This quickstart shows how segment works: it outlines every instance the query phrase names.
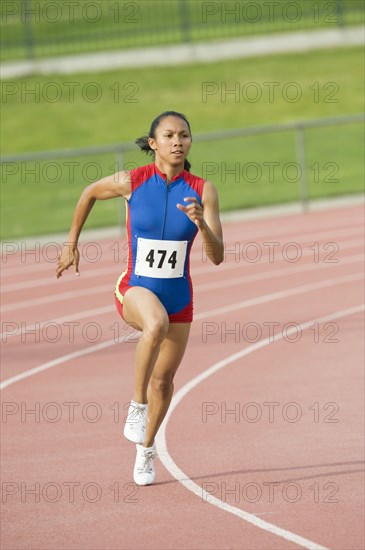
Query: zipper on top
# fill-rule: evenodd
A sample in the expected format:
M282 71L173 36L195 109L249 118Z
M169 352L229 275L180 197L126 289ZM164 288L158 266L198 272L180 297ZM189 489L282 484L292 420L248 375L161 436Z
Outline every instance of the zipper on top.
M165 204L162 229L161 239L162 239L163 241L164 237L165 228L167 211L168 197L168 187L166 183L167 182L164 182L165 186Z

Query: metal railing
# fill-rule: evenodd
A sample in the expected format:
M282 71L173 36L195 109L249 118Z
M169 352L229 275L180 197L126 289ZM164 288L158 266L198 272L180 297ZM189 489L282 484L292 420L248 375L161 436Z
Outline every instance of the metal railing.
M194 135L194 144L199 143L203 144L209 142L286 132L295 132L295 151L297 164L300 168L300 176L298 180L298 192L303 211L307 211L309 198L307 155L307 144L304 132L309 129L360 123L364 121L364 114L349 115L311 120L261 126L218 131ZM89 147L74 149L53 150L30 153L7 155L0 159L2 173L11 174L19 171L14 169L15 165L37 161L45 161L78 157L93 157L97 155L114 154L115 160L115 171L134 168L137 164L129 162L127 167L125 163L125 153L137 151L137 146L133 143L118 143L101 146Z
M272 2L265 0L209 0L98 0L91 2L87 0L60 0L56 2L49 0L3 0L0 4L1 56L3 60L34 59L41 57L78 54L88 52L181 43L307 29L338 27L364 23L364 3L360 0L318 0L314 3L307 0Z

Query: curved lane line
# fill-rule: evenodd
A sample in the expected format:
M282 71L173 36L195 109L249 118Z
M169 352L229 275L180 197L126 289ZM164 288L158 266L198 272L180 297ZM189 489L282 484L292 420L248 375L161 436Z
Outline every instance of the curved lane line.
M187 394L203 381L228 365L233 363L237 360L265 347L274 341L277 341L283 338L283 334L278 333L274 336L263 340L247 347L239 352L235 353L216 363L183 386L174 396L172 400L166 416L160 428L156 438L156 443L158 455L162 463L172 476L175 479L189 490L205 501L223 510L239 517L245 521L286 540L293 542L306 549L311 550L327 550L327 548L271 523L265 521L250 513L226 503L204 491L201 487L190 479L176 464L170 455L167 449L166 438L166 429L169 421L173 413L177 406ZM315 323L322 323L357 313L364 310L364 304L360 306L356 306L300 324L299 326L303 331L309 328ZM293 334L297 331L298 327L294 327L287 331L287 335Z

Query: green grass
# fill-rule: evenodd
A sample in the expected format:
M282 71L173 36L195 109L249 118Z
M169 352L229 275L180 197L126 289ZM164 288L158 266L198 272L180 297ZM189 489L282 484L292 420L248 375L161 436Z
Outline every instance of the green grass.
M7 138L2 140L2 154L65 148L73 148L125 141L131 141L148 130L151 121L155 115L169 108L184 112L191 121L193 134L222 129L242 127L363 112L363 82L361 77L364 59L361 47L349 49L325 50L303 54L289 54L185 66L130 69L91 74L38 76L2 82L2 125ZM298 102L285 101L285 86L293 81L303 94ZM203 89L209 83L217 87L218 93L204 97ZM228 90L236 87L241 94L238 98L231 94L224 95L224 86ZM255 88L262 90L262 97L257 102L252 101ZM273 101L269 97L269 82L276 82ZM93 101L94 83L101 93L98 101ZM55 91L60 94L59 100L54 101ZM289 95L293 94L294 88L289 88ZM244 87L254 82L251 88ZM316 87L320 93L316 98ZM68 91L73 87L74 94Z
M207 2L203 0L102 0L94 2L80 0L71 7L66 1L50 2L46 0L28 0L28 18L21 0L5 0L0 4L1 24L1 60L9 60L107 50L204 40L308 29L328 28L341 25L361 24L365 18L362 0L337 0L337 2L300 0L280 4L261 0L255 2L231 0Z
M357 113L362 111L363 83L359 77L363 64L362 48L351 48L239 60L203 65L117 71L107 73L25 78L10 82L3 82L3 131L7 138L3 140L3 155L42 150L72 148L131 141L148 131L150 123L155 116L166 109L174 109L185 113L191 122L193 134L223 129L236 128ZM218 188L222 210L293 201L299 198L299 184L288 163L296 161L294 132L274 134L201 143L194 141L190 156L192 172L212 180ZM57 160L43 161L2 167L2 239L67 231L79 193L88 182L115 171L115 158L111 153L91 157L81 157ZM363 133L359 123L343 126L305 130L310 196L315 197L361 192L363 177ZM118 223L121 200L98 202L87 223L87 227L109 226ZM141 165L151 161L136 149L124 155L124 164L130 162ZM302 95L296 103L285 98L285 85L292 82ZM100 99L93 103L84 91L93 89L91 83L97 83L101 91ZM204 83L214 83L218 92L205 98L202 94ZM58 101L50 102L50 83L63 93ZM279 82L270 101L267 82ZM224 95L224 85L227 90L237 87L241 96ZM272 161L280 164L274 168L274 177L270 179L269 165ZM254 90L261 90L262 96L256 102L252 101ZM73 99L67 92L72 82L76 84ZM294 86L290 86L288 98L293 98ZM14 94L5 95L11 84ZM31 89L36 90L35 96L25 94ZM119 98L113 97L118 84ZM9 174L9 169L18 171L13 175Z

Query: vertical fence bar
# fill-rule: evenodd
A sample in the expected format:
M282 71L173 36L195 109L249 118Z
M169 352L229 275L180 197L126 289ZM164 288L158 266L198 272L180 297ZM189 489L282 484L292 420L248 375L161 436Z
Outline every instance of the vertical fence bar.
M30 15L30 0L22 0L21 9L24 16L24 41L26 52L26 57L30 60L34 60L34 40L31 22L29 17Z
M188 0L179 0L179 9L180 23L182 35L183 42L186 43L190 42L191 38L190 33L190 15L189 11Z
M301 171L300 174L299 185L299 189L300 199L302 206L302 211L304 212L308 211L308 180L307 173L306 154L305 149L304 130L302 126L297 126L295 135L296 141L296 153L297 161Z
M345 18L344 14L345 8L345 4L343 0L336 0L337 9L338 17L338 25L341 29L342 28L345 26Z

